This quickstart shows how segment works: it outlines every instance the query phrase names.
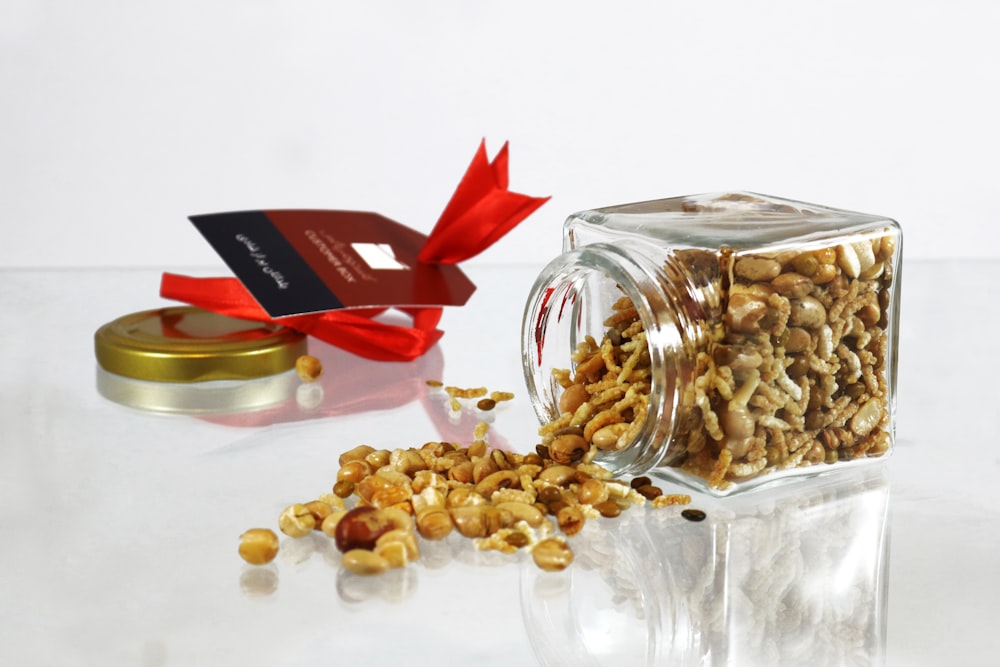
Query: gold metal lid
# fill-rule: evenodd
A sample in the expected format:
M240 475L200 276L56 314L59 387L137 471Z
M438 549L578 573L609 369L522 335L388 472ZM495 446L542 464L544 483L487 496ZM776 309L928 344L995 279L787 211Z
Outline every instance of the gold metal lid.
M307 351L307 341L304 335L279 325L236 319L188 306L178 306L129 314L102 326L95 334L95 351L99 365L108 372L136 379L160 382L197 382L215 380L245 380L278 374L294 367L296 359Z

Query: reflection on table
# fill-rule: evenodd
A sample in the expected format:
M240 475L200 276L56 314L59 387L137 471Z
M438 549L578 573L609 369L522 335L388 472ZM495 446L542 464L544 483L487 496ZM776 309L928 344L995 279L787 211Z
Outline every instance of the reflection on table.
M577 562L559 576L542 573L526 565L521 574L521 598L525 625L540 663L547 665L876 665L884 662L887 600L887 518L889 486L883 463L799 481L705 507L709 517L702 523L688 523L671 512L626 512L619 523L597 531L585 531L573 541Z

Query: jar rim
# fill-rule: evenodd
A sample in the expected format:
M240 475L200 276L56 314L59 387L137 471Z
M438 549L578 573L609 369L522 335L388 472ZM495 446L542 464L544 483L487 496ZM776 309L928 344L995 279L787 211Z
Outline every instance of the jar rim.
M650 354L651 383L646 414L638 435L623 450L601 451L596 460L615 474L642 473L655 466L665 454L670 432L675 428L675 413L680 387L678 366L684 355L682 314L675 312L671 297L664 289L662 270L647 255L641 241L624 241L616 244L595 243L570 250L555 258L543 269L530 292L523 319L523 369L535 412L543 425L559 417L556 382L551 376L551 369L559 367L543 365L544 350L551 345L552 335L561 335L566 357L556 362L571 365L570 353L591 333L583 329L584 320L594 329L595 315L603 322L613 302L607 294L615 290L632 300L645 330ZM603 290L607 303L595 313L587 313L588 302ZM552 327L564 325L569 332L559 332Z

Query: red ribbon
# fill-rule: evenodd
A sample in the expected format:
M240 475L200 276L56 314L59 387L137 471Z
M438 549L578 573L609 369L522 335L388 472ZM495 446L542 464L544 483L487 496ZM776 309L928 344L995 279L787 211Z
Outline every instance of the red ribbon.
M381 308L338 310L272 319L256 301L239 280L225 277L198 278L164 272L161 281L160 296L181 301L226 316L247 320L277 323L367 358L382 361L410 361L425 353L443 334L436 326L442 314L442 308L399 308L413 319L413 327L399 326L373 319L388 310Z
M436 327L443 313L440 307L396 308L412 318L412 326L403 326L376 319L386 312L386 308L352 308L272 319L237 278L200 278L164 273L161 282L160 295L230 317L281 324L368 359L383 361L410 361L422 355L436 343L444 333ZM508 146L506 142L492 163L487 159L484 140L452 197L421 250L418 260L428 263L454 264L475 256L490 246L548 200L510 192L508 188Z
M487 159L484 140L480 145L473 160L418 256L418 260L429 263L452 264L469 259L489 247L549 199L532 197L508 191L508 143L504 144L492 163Z

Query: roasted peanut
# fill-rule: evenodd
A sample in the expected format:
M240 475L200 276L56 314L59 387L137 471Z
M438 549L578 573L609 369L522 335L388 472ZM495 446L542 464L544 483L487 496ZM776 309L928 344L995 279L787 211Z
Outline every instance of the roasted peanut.
M496 508L502 511L506 511L510 513L514 521L523 521L532 527L536 528L542 524L545 519L545 515L534 505L521 502L504 502L496 504Z
M829 283L839 275L837 268L834 264L821 264L818 268L816 272L811 278L815 285L824 285Z
M351 460L342 465L337 474L337 481L349 481L357 484L365 477L372 474L372 468L365 460L361 459Z
M559 408L561 413L574 413L583 403L589 399L589 394L586 388L583 384L578 383L572 385L564 390L559 400Z
M548 504L557 501L561 501L563 497L561 489L555 486L546 486L539 490L537 497L538 500L544 504Z
M347 498L353 494L355 487L354 481L346 480L340 480L335 483L332 490L335 495L341 498Z
M368 445L359 445L341 454L339 458L338 465L343 466L350 461L362 460L374 451L374 448Z
M450 490L446 498L446 507L451 508L486 504L486 499L472 488L467 486L460 486Z
M276 556L279 550L279 543L277 535L271 530L263 528L256 528L245 531L240 537L239 554L243 560L252 565L261 565L271 562Z
M814 329L826 323L827 315L826 309L820 301L813 297L805 297L801 299L796 299L791 301L791 312L789 318L789 322L794 326L809 329Z
M568 505L560 509L556 515L556 519L559 527L567 536L573 536L580 532L586 522L586 518L580 507L575 505Z
M564 540L557 537L549 537L537 543L532 550L532 557L537 566L542 570L551 572L562 571L574 561L574 555L571 548Z
M374 507L381 508L386 508L400 504L409 501L412 496L412 490L407 486L403 486L394 485L377 490L372 494L371 503Z
M727 323L732 330L741 333L754 334L760 330L760 321L767 313L767 305L760 299L745 293L737 293L730 297L726 315Z
M411 476L417 472L428 469L428 467L422 456L417 451L397 449L391 452L389 464L396 470L406 475Z
M785 273L778 276L771 281L771 286L780 294L788 298L801 298L807 296L813 290L814 286L813 282L808 277L795 273Z
M509 545L515 549L519 549L527 546L530 542L528 536L522 532L515 530L504 536L504 541Z
M799 353L808 350L812 343L812 338L808 331L800 327L791 327L786 329L785 350L788 353Z
M499 468L493 458L485 455L474 462L472 470L472 479L477 484L486 478L499 470Z
M443 539L452 532L453 524L450 513L445 509L441 507L429 507L417 513L416 520L416 527L421 536L429 540L438 540Z
M621 436L628 431L630 424L622 422L608 425L597 430L592 437L592 444L602 450L608 450L615 449Z
M456 482L464 484L474 483L475 479L475 473L474 464L470 461L465 461L451 467L448 471L448 478Z
M577 496L580 503L590 505L595 505L608 499L609 490L603 481L596 479L590 479L579 485L577 492Z
M381 476L373 474L364 478L355 485L355 494L367 503L371 503L374 493L378 490L393 486L393 483Z
M344 568L355 574L366 576L380 574L389 569L390 565L386 559L370 550L358 548L347 551L344 553L342 561Z
M301 355L296 359L295 366L296 371L300 379L304 382L313 382L319 379L323 373L323 367L321 361L316 357L309 355Z
M564 486L574 479L577 470L567 465L553 465L542 470L538 477L539 480L547 484L559 486Z
M335 538L336 531L336 527L340 520L347 514L347 510L338 510L325 517L319 529L330 538Z
M456 530L464 536L469 538L484 537L492 534L501 528L513 525L513 516L507 511L498 509L492 506L483 505L479 506L458 507L450 510L451 516Z
M620 515L622 510L621 506L613 500L608 500L594 506L594 509L598 511L604 518L614 518Z
M373 469L378 469L389 464L390 457L391 453L387 450L382 449L378 450L373 450L363 458Z
M719 415L720 424L723 430L730 438L739 440L747 438L754 434L755 422L745 404L740 404L730 401L725 409Z
M774 279L781 272L781 266L779 262L773 259L760 257L742 257L736 261L735 268L735 273L740 277L753 282L768 281Z
M499 470L486 477L476 485L475 491L484 498L489 499L497 491L501 489L514 488L518 487L520 483L520 477L514 470Z
M314 519L314 529L319 530L325 518L334 512L334 507L328 503L319 500L315 500L303 504L312 515Z
M791 263L796 272L807 277L813 277L820 267L820 263L815 254L811 253L804 253L795 257Z
M389 562L391 567L402 567L409 563L418 559L419 555L419 550L415 534L409 530L395 529L382 534L376 542L374 552L386 558ZM395 547L401 547L401 554Z
M309 534L314 528L316 524L315 518L308 508L302 504L294 504L285 508L279 517L278 522L280 530L287 535L294 538L300 538Z
M394 530L400 530L413 532L415 527L414 517L411 513L397 506L393 506L380 509L380 511L385 518L387 518L392 525Z
M549 454L553 461L562 464L568 464L581 460L588 449L587 443L582 436L571 434L566 434L555 437L549 445Z
M854 415L850 422L850 429L855 435L862 436L866 436L877 426L881 419L883 414L881 402L876 399L871 399L862 405Z

